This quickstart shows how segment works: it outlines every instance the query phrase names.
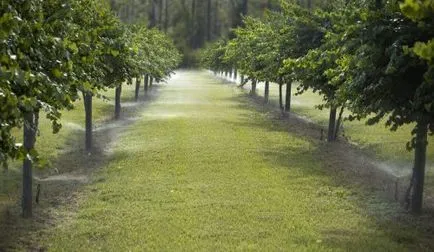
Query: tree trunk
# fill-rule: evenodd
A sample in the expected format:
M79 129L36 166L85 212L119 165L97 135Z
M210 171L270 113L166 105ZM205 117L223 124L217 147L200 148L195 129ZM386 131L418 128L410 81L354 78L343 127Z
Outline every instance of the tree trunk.
M330 110L329 120L328 135L328 142L332 142L336 140L336 138L334 134L335 133L336 117L337 111L336 107L331 107Z
M245 78L243 74L241 74L241 83L239 84L244 85L244 78Z
M218 11L220 7L219 6L219 2L221 2L217 0L215 1L214 2L214 16L213 29L214 35L215 37L219 37L221 33L220 30L221 25L220 24L219 12Z
M90 93L85 92L83 93L85 112L85 150L89 152L92 148L92 99L92 94Z
M154 81L153 77L149 77L149 85L151 89L153 85L153 79Z
M283 101L283 90L282 92L283 84L281 83L279 83L279 106L282 112L284 110Z
M342 106L340 112L339 111L338 121L337 119L336 127L334 135L335 139L337 139L339 135L340 128L342 124L344 110L345 108L345 106Z
M256 92L257 80L255 79L253 79L251 83L251 93L252 95L256 94Z
M122 85L119 85L115 90L115 118L117 121L120 117L121 113L121 101Z
M156 5L155 1L157 0L151 0L151 7L149 21L150 19L149 24L149 28L154 28L156 25Z
M149 76L150 75L146 74L144 80L144 87L145 95L148 91L149 86Z
M415 152L413 172L413 190L411 202L411 208L412 212L416 213L420 213L422 209L423 201L424 179L425 173L426 157L427 143L428 145L427 137L428 127L427 123L422 122L418 122L416 127L416 133Z
M307 7L310 11L312 8L312 0L307 0Z
M269 81L266 81L265 84L264 98L266 105L269 101Z
M248 0L244 0L242 2L241 9L241 13L244 17L245 16L248 14Z
M234 78L235 82L237 82L238 76L238 71L235 67L234 72Z
M164 25L164 29L165 33L167 33L169 24L168 5L168 1L170 0L165 0L165 14Z
M24 115L23 140L23 145L26 152L28 153L25 158L23 162L23 185L22 208L22 214L24 218L32 218L32 199L33 195L32 190L32 165L33 167L32 161L30 157L30 152L34 147L36 136L35 114L32 112L26 112Z
M233 73L233 69L230 69L229 72L229 79L232 79Z
M285 112L289 113L291 108L291 94L292 82L288 83L287 82L286 89L285 106Z
M135 93L135 101L137 102L139 98L140 87L141 83L141 78L137 78L136 80Z
M40 114L40 110L38 109L36 109L35 112L35 135L36 136L38 135L39 129ZM36 137L35 137L35 143L36 141Z
M158 3L158 24L159 30L162 30L163 28L163 0L159 0Z
M212 2L211 0L207 0L207 41L211 41L211 36L212 32L211 29L212 7Z

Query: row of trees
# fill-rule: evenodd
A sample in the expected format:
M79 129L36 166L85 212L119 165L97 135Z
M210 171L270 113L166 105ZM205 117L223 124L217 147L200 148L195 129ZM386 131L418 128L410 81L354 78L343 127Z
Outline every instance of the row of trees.
M95 0L73 0L66 2L59 0L44 0L22 1L11 0L0 2L0 163L6 166L9 160L23 159L23 217L32 216L32 167L39 159L38 154L34 148L38 129L39 115L42 111L52 123L54 134L60 130L61 110L73 109L75 102L82 97L84 101L86 116L86 151L92 151L92 99L108 88L116 88L116 119L120 114L120 99L122 82L132 83L133 78L141 79L144 75L151 79L164 79L180 61L180 56L168 37L155 30L148 30L142 27L127 27L112 13L107 3ZM17 128L22 128L24 132L23 145L17 143L13 130Z
M381 122L383 118L392 131L405 124L415 124L413 136L407 147L415 150L415 155L412 180L407 198L413 212L420 212L422 204L426 156L427 134L434 131L434 70L433 66L434 24L434 3L430 0L410 1L393 1L371 0L362 1L342 0L334 0L320 4L321 8L312 8L312 1L282 1L281 11L268 13L263 19L246 17L242 26L235 30L235 38L216 42L204 51L202 58L204 66L216 71L230 72L234 69L242 74L243 85L250 79L252 87L252 94L256 92L257 81L265 82L265 100L268 101L268 92L270 83L277 83L280 87L280 97L282 97L282 86L287 86L286 104L284 108L280 99L281 109L290 110L291 84L299 81L298 94L309 89L322 95L324 103L318 107L330 109L328 140L335 141L344 109L351 111L350 120L368 118L367 124L371 125Z

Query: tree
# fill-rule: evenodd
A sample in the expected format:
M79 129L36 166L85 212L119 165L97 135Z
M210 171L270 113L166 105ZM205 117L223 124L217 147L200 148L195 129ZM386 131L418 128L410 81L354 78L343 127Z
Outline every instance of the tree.
M68 6L62 5L59 1L47 0L22 3L15 1L4 1L0 4L1 12L2 31L1 35L4 42L0 44L2 73L0 81L1 119L1 139L0 162L6 165L9 158L16 159L23 159L23 199L22 204L23 216L27 218L32 216L32 168L39 159L38 153L34 149L38 124L39 111L43 110L52 124L55 134L60 128L60 110L65 108L70 109L74 100L78 98L76 88L71 81L72 62L69 56L73 50L69 44L63 40L68 32L70 27L64 19L58 19L70 11ZM11 132L13 128L23 128L24 134L23 145L19 146Z
M415 154L412 179L410 188L412 195L409 201L412 211L417 213L421 211L422 205L426 156L427 135L428 131L434 132L434 87L432 66L425 60L419 57L408 48L419 43L429 44L429 40L434 36L432 16L428 17L424 25L418 25L400 13L398 3L387 2L382 6L377 5L377 9L365 10L364 16L356 30L358 35L357 40L360 46L355 50L348 61L342 63L348 70L348 75L342 95L348 99L350 108L356 118L370 117L367 124L377 124L382 118L386 118L386 125L395 130L405 124L415 123L412 140L408 144L409 149L414 148Z

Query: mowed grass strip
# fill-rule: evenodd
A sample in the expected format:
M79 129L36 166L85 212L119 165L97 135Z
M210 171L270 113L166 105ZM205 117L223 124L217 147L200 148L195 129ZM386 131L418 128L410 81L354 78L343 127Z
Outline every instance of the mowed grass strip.
M131 251L158 250L162 251L233 250L340 251L404 251L418 246L415 230L399 229L371 217L358 207L359 191L334 185L333 174L327 174L313 154L317 147L317 143L298 137L275 124L264 115L246 105L249 101L239 96L238 91L211 79L206 72L189 71L179 73L162 92L160 98L149 106L138 121L131 125L112 147L115 157L113 162L99 172L97 182L89 186L80 194L78 214L60 223L42 242L50 251Z

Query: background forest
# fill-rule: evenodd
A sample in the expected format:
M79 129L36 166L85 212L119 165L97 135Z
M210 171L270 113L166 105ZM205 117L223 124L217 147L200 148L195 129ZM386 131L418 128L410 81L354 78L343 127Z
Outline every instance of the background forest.
M279 8L279 0L110 0L110 4L112 8L124 22L132 24L144 24L150 27L155 27L167 33L174 41L179 50L184 54L183 67L195 67L198 61L195 56L196 49L202 48L207 42L216 40L221 37L225 37L230 36L231 29L242 24L242 15L262 16L266 9L274 9ZM322 0L313 1L303 0L302 3L308 5L322 2Z

